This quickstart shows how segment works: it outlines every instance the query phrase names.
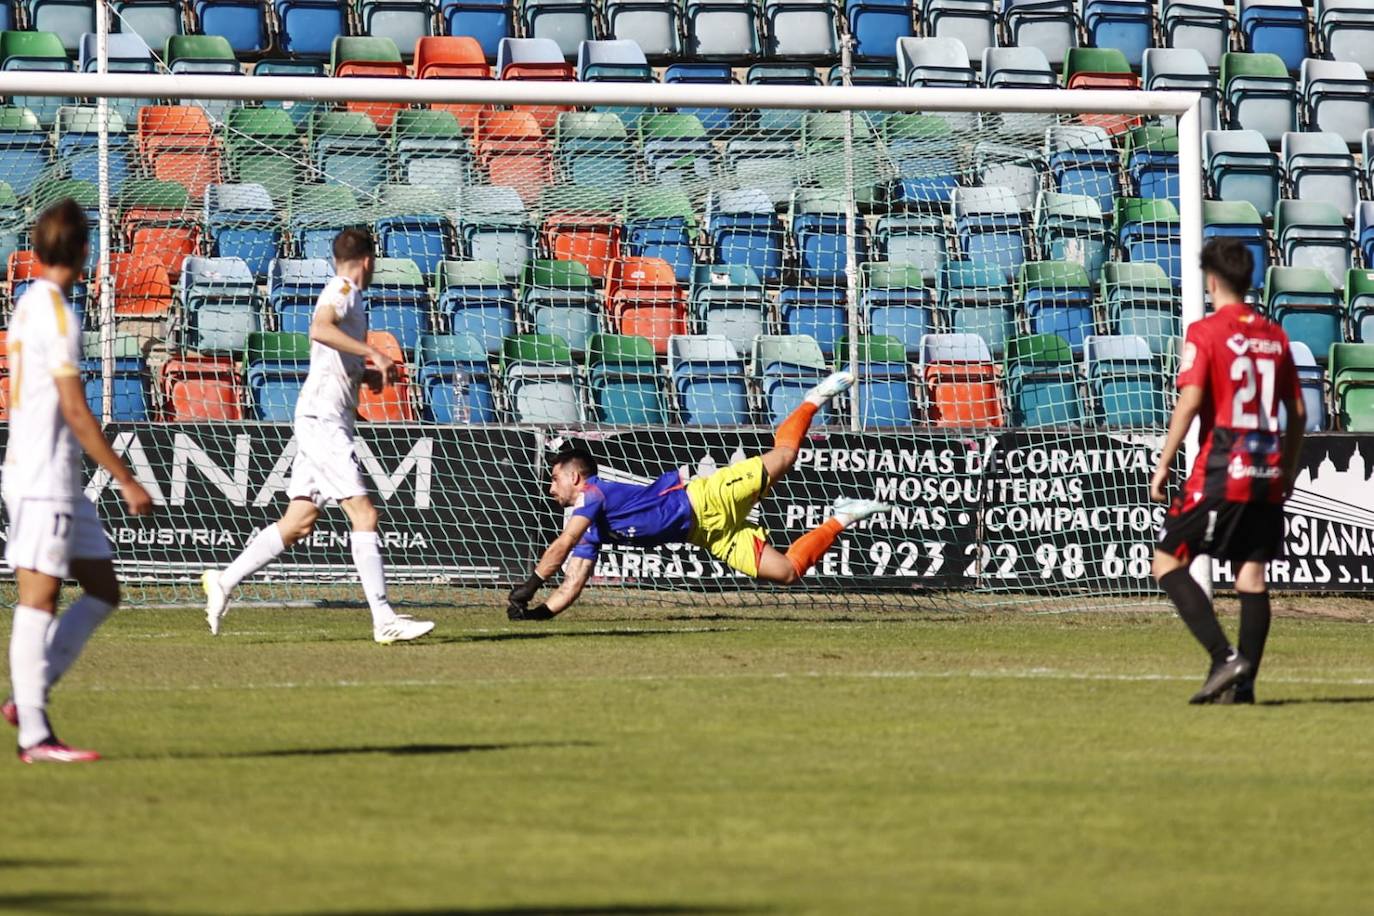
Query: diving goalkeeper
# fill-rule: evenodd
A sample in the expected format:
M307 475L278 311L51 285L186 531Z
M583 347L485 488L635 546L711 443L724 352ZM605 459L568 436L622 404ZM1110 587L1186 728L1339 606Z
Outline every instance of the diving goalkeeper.
M854 384L854 374L837 371L807 393L801 405L777 428L773 449L710 474L685 483L679 470L670 471L646 486L600 480L595 458L583 448L562 451L553 458L550 494L561 506L573 508L562 532L544 552L529 579L509 593L508 617L513 620L548 620L565 610L577 599L593 571L600 547L606 543L649 545L690 542L736 570L760 580L787 585L797 583L828 550L841 530L857 521L889 510L885 503L860 499L840 499L835 502L831 518L801 537L783 553L767 544L764 530L748 521L748 513L769 488L792 468L815 413L825 403ZM536 594L561 567L566 577L541 605L529 607Z

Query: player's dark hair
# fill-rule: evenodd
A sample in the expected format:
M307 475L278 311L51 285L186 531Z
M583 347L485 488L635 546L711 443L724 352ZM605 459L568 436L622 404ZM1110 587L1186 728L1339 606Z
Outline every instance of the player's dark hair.
M572 462L577 470L585 477L597 476L598 470L598 465L594 456L584 448L573 446L564 449L555 455L551 462L551 467L556 468L566 463Z
M45 209L38 218L31 234L31 242L38 260L45 266L78 269L83 265L89 240L89 227L85 212L71 197L62 199Z
M372 235L366 228L351 227L341 230L334 240L332 248L334 262L355 261L374 255L374 245Z
M1254 259L1252 253L1239 239L1221 237L1209 240L1203 247L1201 255L1201 266L1204 271L1213 275L1239 297L1245 296L1250 289L1254 266Z

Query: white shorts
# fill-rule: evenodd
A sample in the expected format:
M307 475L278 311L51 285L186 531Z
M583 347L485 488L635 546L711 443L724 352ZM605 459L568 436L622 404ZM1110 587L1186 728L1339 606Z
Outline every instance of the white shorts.
M337 423L308 417L297 417L294 426L297 450L286 493L290 499L305 498L322 508L329 503L367 494L355 450L352 431Z
M75 560L111 560L113 552L94 505L85 497L80 495L72 499L23 498L7 503L9 522L5 558L11 569L27 569L58 578L68 578L70 561Z

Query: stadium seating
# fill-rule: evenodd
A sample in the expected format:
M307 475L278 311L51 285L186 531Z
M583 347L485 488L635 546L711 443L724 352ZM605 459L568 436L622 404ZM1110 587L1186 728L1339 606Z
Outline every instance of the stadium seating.
M1272 216L1281 192L1281 169L1278 156L1271 152L1264 136L1257 131L1205 131L1203 138L1203 155L1211 196L1224 201L1248 201L1265 218Z
M1273 53L1249 53L1231 52L1223 55L1220 71L1220 81L1228 113L1225 126L1234 129L1257 130L1268 143L1278 142L1284 132L1297 129L1299 98L1296 82L1290 77L1283 59Z
M1348 337L1353 342L1374 343L1374 271L1366 269L1352 269L1347 275L1344 291L1348 325Z
M1352 432L1374 432L1374 344L1332 344L1329 353L1328 366L1333 404L1341 429Z
M1374 46L1370 42L1371 34L1374 30L1374 12L1360 0L1321 0L1315 4L1316 22L1314 32L1318 35L1328 55L1334 60L1357 63L1366 73L1374 68Z
M556 335L532 334L509 338L504 342L500 369L511 422L555 425L579 423L585 419L581 377L566 341Z
M404 354L399 341L389 331L370 329L367 334L367 343L394 362L395 379L389 381L378 391L374 392L368 384L360 386L358 411L360 419L370 422L406 422L415 420L410 388L411 382Z
M929 334L921 341L919 365L920 379L924 389L925 415L928 422L941 427L995 427L1003 425L1001 367L993 362L992 353L982 338L972 334Z
M1063 338L1053 334L1038 334L1014 338L1008 345L1004 369L1012 425L1032 427L1079 425L1083 419L1080 406L1079 381L1072 348Z
M276 332L257 332L249 335L245 356L245 372L249 404L253 418L262 421L289 422L293 419L296 403L308 369L310 343L307 335Z
M1155 370L1154 356L1146 340L1138 336L1090 336L1084 342L1084 372L1090 396L1095 406L1095 418L1099 424L1109 427L1158 427L1167 421L1168 413L1165 404L1163 385Z
M747 266L719 264L715 265L698 265L694 270L690 294L691 315L698 331L704 334L722 336L729 340L739 353L749 352L755 338L768 330L767 314L768 305L764 284L755 271Z
M1323 271L1334 288L1338 290L1343 286L1346 274L1352 264L1355 247L1350 231L1337 208L1330 203L1320 200L1281 200L1276 210L1274 234L1276 243L1285 263L1292 268L1314 267Z
M629 425L662 425L667 419L665 397L660 385L654 344L646 338L632 335L598 334L592 337L588 347L586 362L589 394L595 419L607 423Z
M1343 341L1344 309L1341 299L1326 273L1318 268L1305 267L1271 266L1265 281L1264 304L1268 316L1283 328L1291 340L1306 344L1319 360L1324 359L1332 346Z
M1324 386L1324 373L1307 344L1300 342L1290 342L1291 355L1294 361L1299 382L1306 415L1305 432L1317 432L1326 429L1328 424ZM1285 406L1280 402L1279 409L1279 430L1285 430L1287 413Z
M744 425L750 421L745 365L745 361L728 337L722 335L678 336L670 337L668 347L668 372L675 398L678 420L685 425Z
M762 421L773 426L778 425L799 406L807 391L829 372L827 362L815 340L803 335L757 335L752 342L751 361L754 368L754 378L762 397ZM828 424L835 405L832 401L818 410L812 425Z
M909 357L918 356L921 338L936 330L937 319L932 292L925 288L922 274L918 268L908 264L868 263L863 266L864 288L861 304L865 322L873 335L893 338L901 343Z
M162 364L158 386L163 418L172 422L187 423L243 420L243 394L239 373L228 358L181 355Z
M420 339L415 358L416 371L415 384L419 388L422 405L421 418L429 422L444 423L493 423L498 421L489 360L490 350L476 336L466 333L448 335L424 335Z

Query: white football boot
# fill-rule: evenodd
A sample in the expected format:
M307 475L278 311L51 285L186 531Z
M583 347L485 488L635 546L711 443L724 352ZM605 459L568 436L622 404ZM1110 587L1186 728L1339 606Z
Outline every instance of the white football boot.
M417 620L408 615L397 615L393 620L385 624L374 627L374 640L379 644L390 644L395 642L413 640L423 636L432 631L435 625L432 621Z
M836 500L833 505L833 515L846 527L871 516L891 511L892 505L875 500L844 498Z
M840 371L831 374L805 394L804 400L818 406L822 406L837 395L849 389L855 384L856 378L852 372Z
M229 600L228 592L222 586L220 580L221 570L207 570L202 574L201 583L206 596L205 616L212 635L218 635L220 624L227 611Z

